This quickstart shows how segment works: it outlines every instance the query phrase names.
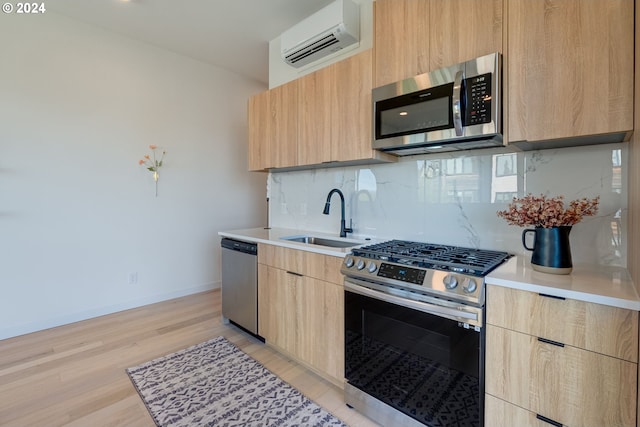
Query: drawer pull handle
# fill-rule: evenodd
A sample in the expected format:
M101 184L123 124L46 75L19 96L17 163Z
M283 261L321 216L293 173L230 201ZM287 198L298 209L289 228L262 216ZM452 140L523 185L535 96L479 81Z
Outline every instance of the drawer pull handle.
M563 343L551 340L544 338L538 337L537 339L538 341L560 347L564 347L566 345Z
M565 299L567 298L563 297L552 295L541 293L539 293L539 296L549 298L561 300L567 300Z
M287 274L289 274L300 277L304 277L304 275L302 274L290 271L286 271Z
M563 427L563 424L543 416L539 414L536 414L536 418L542 421L552 425L556 427Z

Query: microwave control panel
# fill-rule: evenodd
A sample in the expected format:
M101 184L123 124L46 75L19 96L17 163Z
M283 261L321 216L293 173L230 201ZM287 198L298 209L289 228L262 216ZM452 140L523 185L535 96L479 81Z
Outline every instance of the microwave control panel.
M491 73L485 74L464 79L466 96L465 126L487 123L491 123L491 102L492 98Z

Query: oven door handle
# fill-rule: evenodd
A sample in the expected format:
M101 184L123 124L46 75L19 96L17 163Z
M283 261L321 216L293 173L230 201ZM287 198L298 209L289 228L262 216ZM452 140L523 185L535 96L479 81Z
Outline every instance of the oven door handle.
M353 284L348 281L344 281L344 288L349 291L365 296L402 306L410 309L414 309L422 312L442 316L454 320L465 322L471 322L481 327L478 313L455 308L442 306L424 302L407 299L399 297L365 287Z
M462 95L462 83L464 76L464 74L462 70L456 72L454 79L454 83L452 97L452 108L454 127L456 136L463 136L462 111L461 103Z

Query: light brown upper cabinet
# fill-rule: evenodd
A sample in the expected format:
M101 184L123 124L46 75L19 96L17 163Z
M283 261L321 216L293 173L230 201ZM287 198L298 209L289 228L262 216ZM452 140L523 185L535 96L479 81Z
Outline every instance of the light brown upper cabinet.
M248 148L248 168L251 172L265 169L270 155L269 151L270 129L270 92L266 91L253 96L249 99L247 115L248 119L248 137L249 141Z
M329 162L332 160L331 139L332 129L330 103L330 89L333 79L331 67L327 67L302 77L299 80L299 100L297 142L298 140L298 156L297 161L298 165L306 165Z
M372 77L372 51L368 50L338 62L298 79L298 166L361 163L370 163L396 161L395 157L372 149L371 134L372 130L371 103Z
M270 91L271 121L271 127L270 154L269 158L271 164L278 168L295 166L297 163L297 138L298 116L297 112L299 85L297 80L289 83L279 86Z
M507 115L509 143L521 141L543 141L569 138L564 143L560 141L556 145L571 145L583 142L598 135L605 141L613 142L610 134L618 134L614 139L623 140L633 128L634 40L634 2L629 0L592 0L586 1L564 0L510 0L504 3L507 9L507 60L505 64L508 100L505 109ZM544 144L538 144L539 148L544 148Z
M299 168L338 164L364 164L396 161L396 157L371 149L371 129L372 51L367 50L288 83L252 97L248 102L249 144L249 169L257 171L284 168Z
M408 77L429 71L429 0L375 0L374 5L374 87L398 81Z
M250 97L248 104L248 133L249 137L248 160L248 166L249 170L259 171L271 168L283 168L297 166L298 94L298 82L297 80Z
M485 55L494 52L502 52L503 28L503 0L378 0L375 1L374 44L375 48L374 71L374 87L395 82L409 77Z
M429 65L430 69L441 68L495 52L503 53L503 0L430 0L430 20L429 29L430 57Z
M356 162L362 159L369 160L373 162L387 162L396 161L396 157L372 149L372 102L371 98L372 84L372 49L361 53L334 64L330 67L333 77L333 82L330 86L330 105L332 129L332 161L341 162Z

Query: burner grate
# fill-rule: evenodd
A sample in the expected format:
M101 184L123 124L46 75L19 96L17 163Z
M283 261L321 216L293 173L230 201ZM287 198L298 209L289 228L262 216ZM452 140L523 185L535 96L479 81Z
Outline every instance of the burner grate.
M472 274L485 275L502 263L505 259L509 258L509 254L503 252L466 248L453 247L451 250L445 253L436 254L430 261L446 265L454 271L459 268L471 272Z
M356 256L390 261L406 265L444 270L448 270L482 276L486 275L511 256L505 252L451 246L398 240L389 241L353 249L352 254Z

